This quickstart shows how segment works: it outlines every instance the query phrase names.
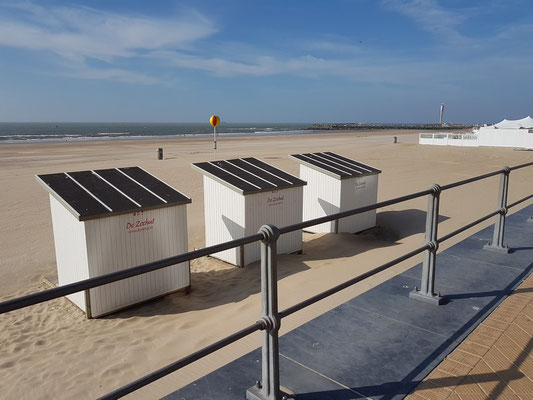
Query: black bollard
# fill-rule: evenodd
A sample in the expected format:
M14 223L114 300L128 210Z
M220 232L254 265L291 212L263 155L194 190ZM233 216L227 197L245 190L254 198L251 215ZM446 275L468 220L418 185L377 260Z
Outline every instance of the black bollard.
M393 138L393 143L397 143L397 138L395 135Z
M158 160L163 160L163 148L158 148L157 152L158 156Z

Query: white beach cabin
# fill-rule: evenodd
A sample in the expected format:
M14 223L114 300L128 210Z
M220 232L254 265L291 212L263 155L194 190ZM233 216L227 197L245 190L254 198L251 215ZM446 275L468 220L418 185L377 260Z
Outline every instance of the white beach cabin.
M289 156L300 163L300 178L306 181L307 185L303 191L304 200L303 209L304 221L325 216L376 203L377 199L378 177L380 170L331 152L319 152L317 153L295 154ZM311 226L306 231L317 233L356 233L374 227L376 223L376 211L372 210L338 220Z
M37 179L50 194L50 199L59 286L113 272L184 253L188 250L186 206L192 200L139 167L122 168L37 175ZM190 285L190 263L186 262L67 296L75 304L86 313L88 318L97 317L182 289L188 289Z
M255 234L263 224L272 224L280 227L302 222L302 199L305 182L283 171L256 158L249 157L229 160L193 163L192 167L203 173L205 222L205 235L206 247ZM212 256L237 266L242 267L260 259L260 243L258 242L216 253ZM302 248L302 230L281 235L276 246L278 254L300 252Z

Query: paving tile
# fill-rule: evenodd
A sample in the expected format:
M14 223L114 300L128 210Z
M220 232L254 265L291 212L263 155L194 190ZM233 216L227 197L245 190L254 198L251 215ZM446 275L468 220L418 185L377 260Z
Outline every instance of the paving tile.
M518 359L523 357L524 353L524 349L519 346L510 338L506 335L502 335L495 344L494 348L498 349L498 350L513 362Z
M471 341L469 336L467 339L460 344L458 348L466 352L479 357L481 357L490 349L487 347L483 346Z
M509 328L509 329L505 331L505 335L509 337L519 346L523 349L526 349L531 342L531 336L521 329L520 327L513 323Z
M491 314L488 318L483 321L482 325L485 327L498 330L502 332L506 330L514 319L515 318L513 315L510 322L502 322L502 321L498 319L492 318Z
M164 400L187 400L191 399L200 400L242 400L247 389L260 379L261 373L261 357L260 348L242 357L185 387L165 397ZM300 394L297 400L345 400L361 398L354 393L280 356L280 369L281 385Z
M437 367L441 370L451 375L460 377L464 377L472 368L471 366L460 363L449 358L447 358Z
M520 371L521 371L527 376L531 379L533 380L533 357L531 353L528 355L524 355L524 356L520 358L520 360L515 362L519 367Z
M484 361L485 361L515 393L529 393L533 394L533 382L524 374L520 368L522 361L520 358L513 360L509 360L505 354L501 352L495 347L484 357Z
M434 359L440 354L447 354L456 343L450 343L446 337L417 329L402 323L345 304L305 324L305 329L298 329L285 335L280 345L280 352L294 360L359 392L371 397L402 395L409 393L419 380L430 372L438 362Z
M501 393L503 394L491 395L489 398L492 400L524 400L522 397L515 394L507 393Z
M430 389L425 389L417 390L417 394L421 397L428 400L445 400L449 398L449 397L453 392L450 390L442 388L434 388Z
M533 259L533 248L530 243L527 243L527 236L523 239L509 241L505 241L511 248L510 253L505 254L488 250L484 248L492 239L492 234L488 237L481 235L484 237L476 237L477 233L468 238L449 248L449 253L467 259L483 261L494 265L507 266L511 266L514 268L526 269L531 263Z
M519 308L520 310L528 304L531 299L530 295L525 293L521 294L520 293L516 294L514 292L506 298L505 302L504 302L506 306L513 308ZM516 290L522 290L521 287ZM533 291L532 294L533 296Z
M466 352L460 349L455 349L447 358L447 359L455 361L461 364L466 365L471 368L473 368L481 358L481 357L476 356Z
M461 399L457 394L453 393L448 397L448 400L461 400Z
M463 376L456 376L448 373L436 367L425 379L425 381L429 381L433 386L438 387L442 387L447 388L451 390L459 384L461 383L464 378Z
M533 320L533 306L532 304L528 304L528 305L524 307L524 309L520 312L530 319Z
M514 307L508 306L506 302L503 304L490 315L490 318L492 318L502 322L511 323L520 313L523 307Z
M493 329L490 327L486 326L482 324L482 325L478 326L476 330L476 333L496 340L503 334L503 331L498 329Z
M460 400L487 400L487 396L483 394L484 395L476 394L460 394L456 395L458 396Z
M491 296L479 298L462 298L437 307L434 305L415 300L409 298L409 293L421 282L408 276L401 275L394 277L371 290L351 300L346 304L382 315L419 328L438 334L449 336L455 335L453 340L458 340L463 337L481 321L492 309L496 305L495 296Z
M524 314L518 315L514 321L514 325L515 324L524 330L525 333L529 335L530 338L533 337L533 320L531 320L524 315L522 315Z
M464 379L462 383L455 388L454 392L460 395L465 394L481 395L485 395L485 394L481 388L472 378L468 376Z
M497 296L502 297L507 295L521 282L523 278L533 267L528 265L524 270L515 268L504 268L489 261L480 260L467 258L461 255L452 247L437 256L435 280L436 291L440 291L450 299L463 298L479 298ZM422 268L420 264L402 274L420 281ZM533 260L533 249L531 253L529 260ZM465 252L470 251L465 248ZM487 258L491 260L492 256Z
M486 353L483 359L494 371L505 370L513 367L512 361L506 357L494 346Z
M471 370L471 376L474 381L480 386L483 391L489 395L495 395L500 396L506 394L514 395L514 393L488 365L482 360Z
M452 390L446 387L439 386L435 386L432 384L433 380L425 380L419 384L416 388L413 393L414 393L421 397L425 399L436 400L444 400L448 398L452 394Z

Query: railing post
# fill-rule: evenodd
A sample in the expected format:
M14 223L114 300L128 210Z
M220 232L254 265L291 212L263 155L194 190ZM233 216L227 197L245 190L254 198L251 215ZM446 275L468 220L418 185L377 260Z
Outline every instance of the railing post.
M494 225L494 230L492 242L484 246L485 249L504 253L510 252L508 246L503 243L504 239L505 223L506 215L508 211L507 206L508 189L510 169L509 167L504 167L500 180L500 185L498 199L498 205L500 212L497 220Z
M262 312L261 319L266 325L262 350L262 381L258 381L256 385L247 390L246 395L246 399L251 400L280 400L282 395L280 388L279 365L279 351L278 334L281 322L278 315L277 278L277 240L280 235L278 228L272 225L263 225L259 231L264 237L261 243L261 280Z
M428 204L428 208L426 220L426 231L425 238L430 247L425 253L425 257L422 270L421 289L416 288L408 294L410 298L437 305L442 304L444 298L434 292L436 257L438 246L437 238L439 211L439 207L441 188L436 184L431 187L432 192L429 196Z

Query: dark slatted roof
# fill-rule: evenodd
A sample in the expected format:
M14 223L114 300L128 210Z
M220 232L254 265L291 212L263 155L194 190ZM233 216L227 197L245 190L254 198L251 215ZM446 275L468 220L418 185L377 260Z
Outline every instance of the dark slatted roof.
M191 199L139 167L121 168L70 172L40 175L36 176L37 180L55 197L67 207L80 221L127 213L190 203Z
M289 156L295 159L299 162L309 167L339 179L343 179L378 174L382 172L380 170L370 166L331 152L318 152L316 153L294 154Z
M243 194L247 194L306 185L304 181L256 158L252 157L235 159L194 163L191 165L206 175Z

